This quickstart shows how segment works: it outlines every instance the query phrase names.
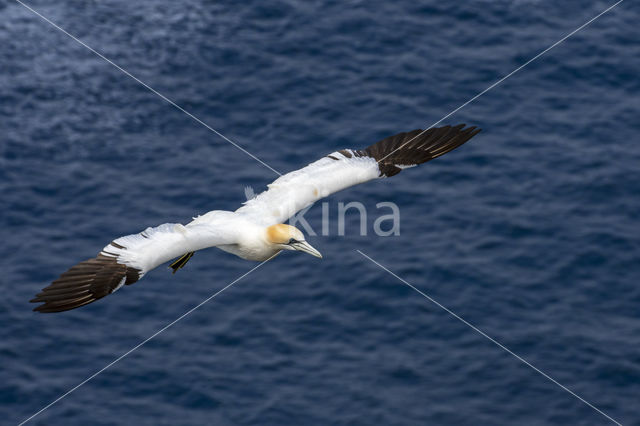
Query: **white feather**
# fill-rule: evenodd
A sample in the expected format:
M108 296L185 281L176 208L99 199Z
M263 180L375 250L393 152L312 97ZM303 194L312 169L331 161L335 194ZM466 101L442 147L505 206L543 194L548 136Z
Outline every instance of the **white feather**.
M248 259L258 260L271 255L271 249L265 246L263 236L265 227L286 221L291 216L322 198L351 186L378 178L380 174L376 160L370 157L346 156L338 152L329 154L338 160L325 157L305 167L282 176L268 186L268 190L247 201L244 206L234 212L215 210L194 218L189 224L168 223L148 228L140 233L120 237L105 247L101 254L116 257L118 262L135 268L140 271L140 277L161 264L190 252L215 246Z
M137 234L132 234L118 238L104 248L102 254L108 256L116 256L119 263L133 267L140 271L140 277L157 266L191 251L195 251L214 246L235 244L240 236L235 231L235 227L228 221L234 213L213 211L196 219L188 225L173 223L168 223L149 228Z
M337 160L325 157L301 169L291 172L280 177L268 186L268 190L247 201L244 206L235 211L245 216L252 221L267 226L285 221L299 211L309 206L318 200L354 185L378 178L380 174L376 160L370 157L358 157L353 154L350 158L338 152L329 155Z

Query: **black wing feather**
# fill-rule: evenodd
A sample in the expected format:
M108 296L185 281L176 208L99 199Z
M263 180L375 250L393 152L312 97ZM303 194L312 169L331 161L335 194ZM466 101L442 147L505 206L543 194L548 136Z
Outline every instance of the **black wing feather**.
M30 302L37 303L44 303L34 308L34 311L45 313L66 311L85 305L101 298L113 292L124 280L124 284L132 284L138 280L140 270L118 263L116 258L100 254L95 258L81 262L71 268L38 294Z
M445 126L438 128L432 128L425 131L419 129L390 136L374 144L363 150L354 151L355 155L372 157L378 161L381 176L392 176L400 172L402 168L397 166L410 166L424 163L445 154L462 145L482 130L473 126L465 128L465 123L454 126Z

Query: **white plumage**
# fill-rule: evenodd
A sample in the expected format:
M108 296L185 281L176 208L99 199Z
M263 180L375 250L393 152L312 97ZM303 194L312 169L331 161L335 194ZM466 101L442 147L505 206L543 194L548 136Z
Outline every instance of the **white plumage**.
M176 271L184 266L194 252L210 247L216 247L248 260L263 261L271 258L283 250L296 250L322 257L305 239L301 231L283 223L297 212L309 206L318 200L348 187L381 177L390 177L405 169L428 161L456 148L478 133L479 129L459 125L454 127L448 126L424 131L418 130L389 137L363 150L342 150L334 152L303 168L281 176L268 186L268 190L249 200L235 212L214 210L195 218L188 224L167 223L138 233L117 238L106 246L96 257L75 265L35 297L31 302L44 302L34 309L41 312L59 312L85 305L116 291L125 284L132 284L156 267L175 258L180 258L170 265Z
M268 190L247 201L243 207L235 211L253 222L267 226L284 222L299 211L309 206L318 200L354 185L362 183L380 177L380 171L376 160L371 157L357 157L352 155L350 159L340 152L335 152L329 155L337 160L332 159L328 156L314 162L303 168L281 176L268 186Z

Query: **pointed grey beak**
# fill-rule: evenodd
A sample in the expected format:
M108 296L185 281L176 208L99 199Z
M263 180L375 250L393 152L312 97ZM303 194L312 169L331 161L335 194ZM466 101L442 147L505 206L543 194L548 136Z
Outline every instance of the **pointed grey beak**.
M292 248L299 251L305 252L316 257L321 258L322 258L322 254L317 250L311 246L308 242L304 241L299 241L292 244L291 245Z

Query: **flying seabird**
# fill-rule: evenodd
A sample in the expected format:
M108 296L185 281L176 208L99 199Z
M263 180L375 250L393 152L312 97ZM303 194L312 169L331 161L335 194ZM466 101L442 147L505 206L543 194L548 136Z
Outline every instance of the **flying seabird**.
M65 311L89 304L114 292L123 286L135 283L151 270L172 259L177 258L170 266L174 273L186 264L195 251L215 247L248 260L263 261L270 259L283 250L297 250L322 258L321 254L307 242L299 229L283 223L297 212L309 206L320 199L351 186L375 179L394 176L404 169L419 165L442 155L465 143L480 131L475 126L469 127L462 124L396 134L384 139L363 150L344 149L332 153L300 169L281 176L268 186L268 190L247 201L235 212L215 210L194 218L189 224L170 223L148 228L142 232L117 238L103 248L96 257L76 264L38 294L30 302L41 303L33 310L45 313Z

